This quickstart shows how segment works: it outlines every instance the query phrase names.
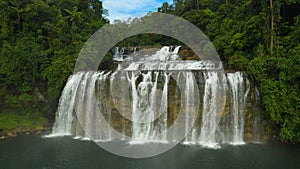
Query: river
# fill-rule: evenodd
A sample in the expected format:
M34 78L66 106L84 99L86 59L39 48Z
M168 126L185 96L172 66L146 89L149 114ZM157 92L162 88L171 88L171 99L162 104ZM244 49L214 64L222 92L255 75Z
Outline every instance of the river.
M42 138L43 133L39 135L24 135L6 139L0 141L0 168L7 169L77 169L91 169L95 168L100 169L199 169L203 168L208 169L295 169L300 167L300 145L295 145L279 143L255 144L249 144L238 146L224 145L219 149L210 149L199 146L191 145L179 145L167 152L153 157L141 159L134 159L122 157L112 154L104 150L91 141L74 140L72 137Z

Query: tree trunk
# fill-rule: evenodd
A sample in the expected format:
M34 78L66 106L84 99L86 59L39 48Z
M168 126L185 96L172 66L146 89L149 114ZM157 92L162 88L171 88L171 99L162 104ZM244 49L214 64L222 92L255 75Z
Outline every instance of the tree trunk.
M20 12L17 12L18 19L17 17L18 21L18 28L20 34L21 31L21 21Z
M274 14L275 16L274 11L274 9L273 0L270 0L270 4L271 18L271 27L270 42L270 55L274 54L273 53L274 43Z

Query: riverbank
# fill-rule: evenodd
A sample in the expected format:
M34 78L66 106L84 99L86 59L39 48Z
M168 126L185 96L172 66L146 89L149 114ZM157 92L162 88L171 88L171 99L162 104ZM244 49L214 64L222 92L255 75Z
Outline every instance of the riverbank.
M44 131L48 131L52 129L51 128L50 126L38 126L34 128L24 128L8 129L0 129L1 130L3 130L0 133L0 139L5 139L11 137L15 137L19 135L30 134L39 134Z
M8 113L4 113L0 114L0 139L4 139L10 137L14 137L19 135L28 134L34 134L39 133L43 131L50 130L53 124L49 122L49 120L44 117L40 114L38 113L28 114Z

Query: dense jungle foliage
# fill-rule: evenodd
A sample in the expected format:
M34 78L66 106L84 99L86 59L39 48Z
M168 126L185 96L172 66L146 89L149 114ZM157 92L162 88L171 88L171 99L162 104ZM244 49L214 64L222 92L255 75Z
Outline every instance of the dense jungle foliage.
M0 128L10 128L31 126L29 121L22 121L23 117L35 117L31 119L37 122L33 124L40 124L45 121L45 118L53 118L60 93L69 75L72 74L73 68L79 52L86 40L97 30L109 21L103 17L106 12L102 6L102 2L97 0L1 0L0 3L0 69L0 124Z
M173 4L163 3L158 12L171 14L182 17L199 27L209 38L216 48L222 60L228 63L230 69L246 71L251 79L259 85L262 96L265 111L264 118L268 123L271 131L277 132L283 141L300 142L300 89L299 85L300 79L300 0L294 0L175 0ZM104 17L108 12L103 9L101 1L95 0L0 0L0 24L1 32L0 37L1 41L0 56L0 119L12 114L23 116L29 116L33 114L38 114L48 118L53 117L60 93L68 77L72 72L77 56L85 41L97 30L109 21ZM174 40L167 39L163 36L145 34L132 37L118 44L125 46L162 45L174 44ZM104 67L109 67L111 63L111 53L104 60ZM121 21L116 21L114 23L128 23Z

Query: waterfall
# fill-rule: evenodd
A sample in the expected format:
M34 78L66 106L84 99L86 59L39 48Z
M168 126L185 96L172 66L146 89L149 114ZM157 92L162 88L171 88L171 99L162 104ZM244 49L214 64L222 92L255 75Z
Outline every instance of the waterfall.
M231 144L244 144L243 139L245 121L244 116L244 102L245 98L244 93L244 81L241 72L237 72L235 73L228 73L227 76L229 84L229 89L231 93L231 103L232 123L232 132L233 136L232 139Z
M52 130L53 135L61 136L62 135L71 135L72 133L72 124L74 116L73 117L73 112L76 96L78 86L84 75L84 73L79 73L69 77L68 81L66 85L63 90L62 95L59 101L58 107L56 115L56 119Z
M217 127L218 123L218 116L217 107L218 101L217 103L218 91L218 76L217 72L205 72L204 75L205 79L205 83L203 101L202 120L201 131L199 140L200 144L206 147L216 147L218 143L217 142L215 138L215 131Z
M178 85L176 87L175 99L176 107L177 109L179 104L180 105L181 104L181 100L179 99L180 91L180 86ZM178 135L177 137L178 126L176 125L174 125L173 135L172 137L172 141L174 142L178 141L177 140ZM177 74L176 81L178 83L180 82L180 79L182 72L178 72ZM185 131L186 133L186 130Z
M119 63L118 66L117 71L113 72L110 78L110 93L109 93L112 105L113 105L113 107L121 112L122 117L121 118L121 125L120 123L121 129L121 138L122 140L126 140L127 139L126 132L126 127L127 129L126 122L125 118L129 119L127 113L123 113L130 111L129 109L125 106L130 104L128 102L129 98L128 91L130 85L127 79L125 72L119 72L120 68L121 70L121 66Z
M158 142L162 143L183 141L183 144L199 144L205 147L218 148L223 143L228 143L234 145L244 144L245 128L248 117L252 118L252 125L253 141L259 142L263 128L262 118L259 114L260 97L257 87L252 90L250 82L243 72L226 73L226 79L217 71L211 70L218 68L220 64L210 61L184 61L175 59L169 62L168 57L172 54L169 47L164 47L148 58L132 59L129 55L126 59L133 61L128 64L119 62L117 71L111 72L79 72L70 76L62 92L59 102L54 125L51 134L47 137L71 135L76 139L106 141L118 139L127 141L131 144L143 144L149 142ZM249 96L254 92L255 99L254 115L249 116L248 105ZM228 98L223 112L219 112L223 98ZM174 123L179 116L183 119L180 123ZM177 54L180 47L178 47L172 52ZM183 133L186 137L182 140L179 135ZM174 124L172 132L168 129ZM192 68L188 71L184 69Z
M195 99L194 101L195 94L194 90L195 86L195 81L193 77L193 73L191 72L183 72L182 75L184 77L185 83L183 94L185 96L183 97L184 103L183 107L185 115L185 133L188 133L185 139L184 144L191 144L195 143L195 133L192 129L192 131L188 130L190 129L190 124L192 121L191 111L193 111L192 109L195 105Z
M158 99L157 88L158 78L160 74L159 72L154 72L150 71L146 73L141 73L142 77L142 81L136 86L138 77L140 73L136 73L132 72L131 78L127 72L128 79L131 84L132 108L132 139L130 143L143 143L148 141L152 141L159 142L167 141L167 126L168 106L167 108L168 100L168 84L171 74L167 74L166 72L163 74L164 80L163 90L160 99ZM152 77L152 76L154 76L154 81ZM160 103L157 102L160 100Z
M120 52L119 50L119 47L115 47L113 51L114 55L113 56L113 60L116 61L123 61L124 57L123 59L124 56L125 50L125 48L121 48Z
M261 114L262 109L261 107L261 103L260 94L257 86L255 86L254 91L254 100L255 102L252 110L253 112L253 122L252 126L253 130L253 142L256 143L261 143L262 139L263 140L262 136L263 130L263 122L260 112Z
M170 78L171 73L169 74L165 72L164 73L164 84L163 89L161 102L160 107L160 112L159 110L160 115L159 122L158 120L158 125L156 125L160 128L157 130L155 130L160 132L155 135L160 137L159 140L163 141L167 141L167 128L168 110L168 85Z
M153 85L152 78L151 79L152 72L148 72L147 74L142 74L143 80L136 88L136 81L139 77L137 73L132 72L132 76L128 79L131 83L132 99L132 112L133 128L132 126L133 131L132 138L134 141L139 140L146 140L146 141L151 139L152 131L152 126L151 121L153 120L154 116L154 110L152 110L151 103L150 104L151 98L151 91L156 89L153 89Z

